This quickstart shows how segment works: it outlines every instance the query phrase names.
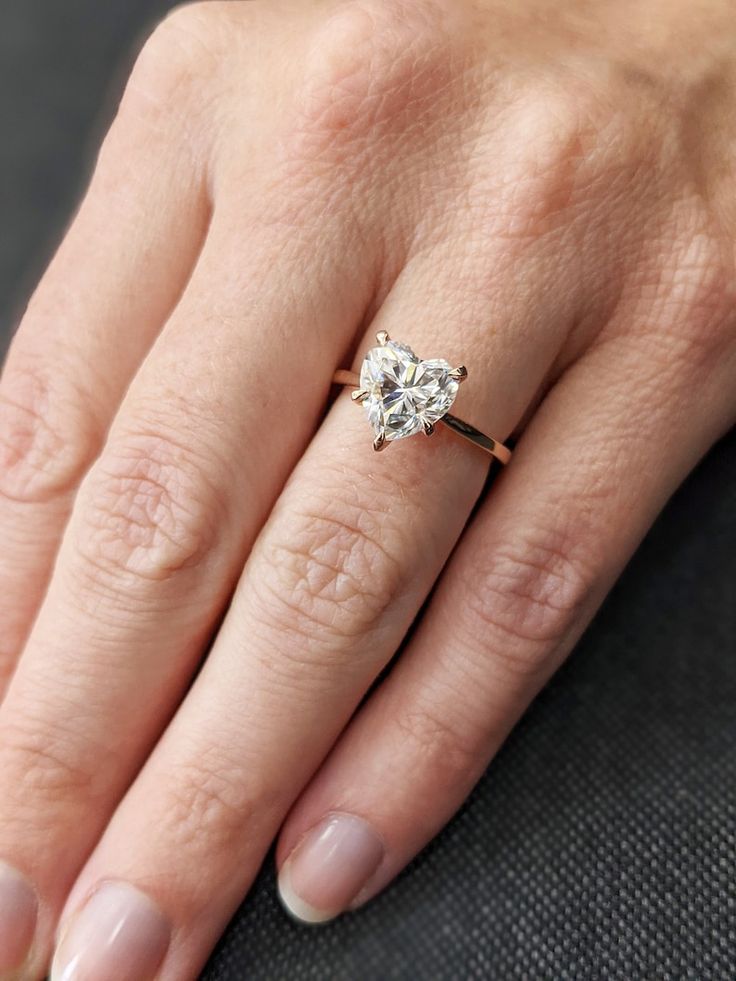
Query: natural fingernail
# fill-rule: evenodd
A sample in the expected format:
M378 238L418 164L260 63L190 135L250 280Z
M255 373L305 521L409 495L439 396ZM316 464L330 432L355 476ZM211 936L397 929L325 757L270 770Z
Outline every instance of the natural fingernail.
M35 891L26 878L12 867L0 862L0 976L18 970L28 957L35 932L38 910L38 903Z
M319 923L331 919L346 909L376 871L384 853L383 842L367 821L351 814L336 813L328 816L301 840L282 867L278 880L280 898L288 911L298 919L308 923Z
M110 881L102 884L91 896L79 913L73 917L56 953L51 973L52 981L153 981L169 946L171 934L170 926L157 906L139 890L127 883Z

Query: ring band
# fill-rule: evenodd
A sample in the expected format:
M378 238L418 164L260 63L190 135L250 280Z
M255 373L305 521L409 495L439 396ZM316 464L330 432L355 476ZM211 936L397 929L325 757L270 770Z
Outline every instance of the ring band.
M360 374L342 369L336 371L333 378L335 384L354 387L353 400L364 404L375 433L373 444L375 450L383 450L388 442L421 432L431 436L436 423L441 423L458 435L482 449L504 465L511 459L511 449L449 412L460 384L469 375L464 367L454 368L445 360L420 360L407 345L390 340L385 330L376 335L378 347L371 349L364 360Z

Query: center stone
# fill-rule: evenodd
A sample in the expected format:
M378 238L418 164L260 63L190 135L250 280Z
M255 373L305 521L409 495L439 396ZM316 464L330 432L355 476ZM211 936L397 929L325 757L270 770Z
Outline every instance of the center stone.
M443 359L420 360L409 347L394 341L389 341L384 345L370 349L363 363L360 376L360 388L368 393L363 402L376 435L384 434L386 440L394 440L422 432L426 424L434 424L448 412L454 401L458 390L458 381L449 374L453 367Z

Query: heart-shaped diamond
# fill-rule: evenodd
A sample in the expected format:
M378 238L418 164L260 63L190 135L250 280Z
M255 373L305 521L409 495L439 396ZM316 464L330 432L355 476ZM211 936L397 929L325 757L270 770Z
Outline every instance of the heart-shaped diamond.
M420 360L408 346L391 340L368 351L363 363L360 376L360 387L365 394L363 402L376 435L387 440L395 440L422 432L438 421L448 412L454 401L458 390L458 379L451 374L453 367L444 359Z

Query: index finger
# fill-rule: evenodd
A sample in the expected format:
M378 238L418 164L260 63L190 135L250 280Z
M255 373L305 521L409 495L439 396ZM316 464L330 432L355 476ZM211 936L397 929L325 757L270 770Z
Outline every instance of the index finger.
M186 285L206 232L210 210L199 157L194 148L183 149L174 134L174 115L159 114L151 102L150 54L147 50L129 85L116 118L104 142L90 187L69 231L35 293L9 351L0 382L0 697L11 675L48 582L51 568L79 483L100 450L113 415L130 380ZM173 85L178 65L170 64L158 82L163 90Z

